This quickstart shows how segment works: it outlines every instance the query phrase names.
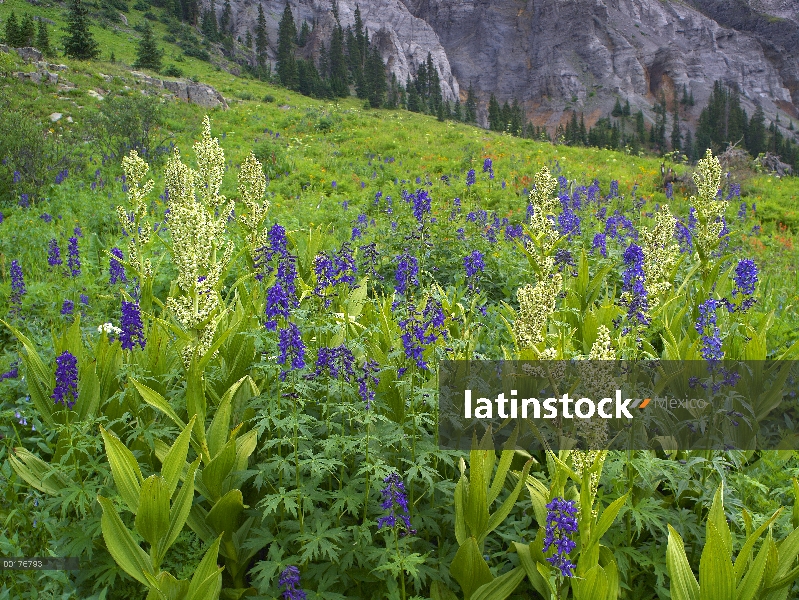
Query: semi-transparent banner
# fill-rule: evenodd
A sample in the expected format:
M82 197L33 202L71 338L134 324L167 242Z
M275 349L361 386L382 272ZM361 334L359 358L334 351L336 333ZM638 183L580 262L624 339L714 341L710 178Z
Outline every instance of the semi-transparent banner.
M548 446L554 450L576 448L590 450L657 449L668 450L752 450L799 449L799 362L795 361L578 361L442 361L439 376L439 441L441 448L469 450L477 439L486 447L501 448L513 434L514 446L530 450Z

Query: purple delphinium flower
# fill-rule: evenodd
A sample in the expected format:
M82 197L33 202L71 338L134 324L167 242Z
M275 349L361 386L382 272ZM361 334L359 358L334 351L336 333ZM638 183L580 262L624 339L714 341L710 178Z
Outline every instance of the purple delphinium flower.
M647 293L644 284L645 276L643 267L644 263L644 253L641 247L631 243L623 255L624 261L627 267L623 274L623 290L630 293L630 298L628 304L628 317L631 319L636 319L640 324L649 325L649 319L646 315L648 304Z
M79 294L79 299L80 303L86 306L88 306L89 302L89 299L88 295L84 294Z
M343 381L351 381L355 375L354 367L355 361L354 355L345 344L335 347L319 347L317 360L314 372L310 377L314 378L327 372L332 379L338 379L340 375Z
M425 214L430 212L431 208L431 199L427 191L419 188L415 194L410 194L410 199L413 204L413 213L418 223L423 224Z
M30 204L30 201L28 193L24 193L20 195L20 198L17 204L23 208L28 208Z
M734 279L736 286L731 295L736 296L739 291L744 295L750 295L754 294L756 284L758 280L758 269L756 263L750 259L741 259L736 267Z
M331 183L332 188L337 188L337 183L334 179Z
M466 184L467 186L471 186L475 184L476 178L474 169L470 169L467 173L466 180Z
M26 293L26 289L22 270L17 260L12 260L10 269L11 281L11 293L9 303L16 306L18 308L21 304L22 298Z
M68 267L70 270L72 277L76 277L80 275L81 271L81 266L79 254L78 241L77 237L70 237L68 247Z
M561 248L556 251L554 258L554 264L558 267L558 271L562 272L564 268L571 267L571 272L572 276L577 277L577 272L575 269L576 266L572 253L565 249Z
M16 379L19 375L19 369L18 371L19 362L15 361L10 366L10 368L7 372L0 374L0 381L8 379Z
M681 253L692 252L693 248L693 235L690 229L679 219L677 219L676 223L674 236L679 244Z
M63 263L61 256L60 248L56 239L51 239L48 244L48 264L51 266L57 266Z
M634 240L638 240L638 234L631 220L626 217L617 210L612 216L607 219L605 226L605 234L621 243L628 237Z
M606 199L611 199L619 196L618 195L619 184L618 180L612 180L610 185L609 194Z
M479 274L483 272L485 267L482 252L475 250L463 258L464 266L468 282L468 286L471 291L476 291L478 282Z
M279 585L284 588L282 595L284 600L305 600L306 594L300 587L300 576L299 569L295 566L287 566L281 573L279 577Z
M18 170L14 170L12 177L12 180L14 184L18 183L22 180L21 174Z
M400 517L402 530L398 533L402 538L406 535L414 535L417 531L411 527L406 491L402 480L397 473L392 473L384 479L385 486L381 491L383 499L381 506L388 514L378 518L378 528L381 529L385 526L392 528L398 525L397 516ZM403 512L397 515L396 510L399 507Z
M56 175L55 182L56 185L60 185L68 176L68 169L64 169L61 171Z
M53 219L52 215L51 215L47 213L43 213L40 217L45 223L51 223Z
M720 360L724 357L720 335L720 331L717 325L716 309L725 304L724 302L710 298L704 302L699 307L699 316L695 324L695 328L701 337L702 342L701 355L710 363Z
M0 224L2 224L4 220L4 216L2 212L0 212Z
M74 302L68 299L63 302L61 310L61 315L68 316L73 314L74 308Z
M557 497L545 506L548 510L546 522L543 552L547 552L550 548L554 547L555 551L554 555L546 559L549 563L560 570L561 577L573 577L576 565L569 560L568 555L576 547L576 543L571 536L578 531L577 510L574 502Z
M382 280L383 278L377 271L377 269L380 257L376 242L371 242L371 243L359 246L359 254L362 258L360 270L366 275L368 275L376 279Z
M374 386L379 385L379 378L374 375L380 370L379 364L375 361L370 359L365 361L362 366L361 375L356 378L358 384L359 394L365 405L365 410L370 411L371 403L374 399L375 395L374 389L369 387L369 382Z
M666 197L669 201L673 199L673 187L672 182L668 182L665 187L665 193Z
M329 255L325 252L321 252L314 258L314 269L317 279L317 283L314 289L314 294L325 300L325 307L329 307L331 302L326 290L342 283L348 284L351 289L355 286L355 276L357 268L350 244L344 243L338 252Z
M484 161L483 167L483 171L484 173L488 172L489 174L489 179L494 179L493 165L492 160L491 158L486 158Z
M571 237L573 235L580 235L581 231L580 226L580 218L570 209L566 209L558 216L558 222L561 235L567 235Z
M444 327L445 317L441 303L433 298L429 298L421 315L415 311L415 307L409 305L408 317L399 322L402 333L401 338L404 350L407 358L413 360L419 369L428 369L428 365L423 356L425 346L434 343L440 337L446 337L447 332Z
M592 244L592 249L599 249L600 254L603 258L607 258L606 234L602 233L595 233Z
M111 249L110 253L111 255L109 266L110 284L113 285L118 282L127 283L127 281L124 267L120 261L124 260L123 252L117 247Z
M275 223L267 232L268 245L256 249L255 254L254 266L256 273L255 278L259 281L263 280L264 273L271 273L273 267L269 264L274 256L284 257L288 255L287 244L287 239L285 229L280 225Z
M737 215L739 219L745 219L747 214L747 203L743 201L740 205L739 210Z
M73 407L78 397L78 379L77 358L68 351L63 351L56 359L56 374L55 372L56 384L53 393L51 397L55 404L61 404L65 406L69 409Z
M289 322L285 328L280 330L278 343L279 353L277 361L280 364L285 364L286 360L291 356L291 369L298 370L305 367L305 360L304 360L306 348L299 329L296 324ZM281 372L281 379L284 379L288 371Z
M133 350L137 343L143 349L146 344L146 339L143 332L143 325L139 306L137 302L129 302L123 301L122 303L120 324L121 332L119 337L122 349L127 350Z
M396 294L405 295L409 285L419 286L418 273L418 260L407 252L395 258L398 264L395 276L396 283L395 288Z

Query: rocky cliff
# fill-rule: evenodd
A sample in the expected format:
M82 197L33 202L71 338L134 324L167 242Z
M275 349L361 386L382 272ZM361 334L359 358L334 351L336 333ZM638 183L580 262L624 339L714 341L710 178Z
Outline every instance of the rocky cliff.
M357 0L371 38L378 41L386 63L402 83L430 53L440 72L445 99L464 98L470 83L481 100L480 119L485 123L488 98L493 92L501 102L518 99L533 122L553 128L563 119L564 111L584 112L588 124L607 114L617 98L629 100L634 110L639 106L647 114L662 91L668 100L685 85L697 102L688 119L696 118L717 79L739 87L743 105L751 115L756 103L762 104L767 116L799 117L799 1L789 0ZM297 24L305 20L315 25L309 51L328 40L333 21L330 0L290 0ZM254 27L257 5L253 0L234 0L237 28L242 32ZM284 0L264 1L271 44L275 44ZM343 27L354 23L355 0L338 0L338 10Z

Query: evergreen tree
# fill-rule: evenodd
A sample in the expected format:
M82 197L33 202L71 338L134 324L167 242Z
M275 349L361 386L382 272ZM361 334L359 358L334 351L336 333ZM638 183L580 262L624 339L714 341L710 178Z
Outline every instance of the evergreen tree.
M253 38L251 30L248 29L246 33L245 40L245 46L250 49L254 48L253 47Z
M12 47L20 47L19 42L19 25L14 11L13 10L6 21L5 32L5 37L4 37L6 44Z
M94 59L100 55L99 45L89 30L88 17L87 11L80 0L72 0L70 5L69 14L67 20L67 35L64 41L65 56L81 60Z
M320 77L324 80L329 80L329 53L328 53L324 43L322 43L320 47L319 56L319 69Z
M695 147L691 131L689 128L686 132L683 148L684 153L688 158L691 162L696 159L696 154Z
M143 68L152 70L158 72L161 68L162 51L157 47L149 21L145 18L143 27L142 38L139 43L137 50L137 59L133 66L136 68Z
M278 75L282 84L286 87L293 90L298 90L299 80L297 63L294 54L297 32L295 23L288 0L285 5L283 14L279 26L278 35L277 68Z
M365 76L365 57L362 55L360 47L351 28L348 26L346 34L346 41L348 64L350 73L356 89L356 94L358 98L364 99L368 98L369 92Z
M214 42L218 41L219 37L219 31L215 5L215 0L211 0L210 8L203 15L201 27L201 30L204 35L209 41Z
M407 110L414 112L422 112L421 100L416 86L409 78L406 85L407 97Z
M303 47L306 45L311 33L307 20L304 20L299 33L297 43L298 47Z
M366 67L365 78L367 82L368 92L368 98L372 108L379 108L384 102L386 91L386 78L385 67L382 57L376 45L369 52Z
M219 27L221 35L226 36L233 36L233 26L232 9L230 4L230 0L225 0L222 13L219 22Z
M624 105L622 116L625 117L629 117L631 114L631 110L629 100L626 100L625 107Z
M52 48L50 47L49 34L46 23L41 19L38 24L38 29L36 39L36 47L46 56L53 56Z
M438 113L439 108L443 102L440 83L440 79L437 68L433 62L432 57L429 51L426 62L426 67L428 83L427 97L431 112Z
M640 143L644 143L646 133L644 116L642 110L639 109L635 116L635 129L637 136L637 141Z
M453 112L453 116L454 120L459 121L463 121L463 113L461 103L458 97L455 102Z
M392 73L390 82L389 82L386 102L385 104L387 108L394 109L398 108L400 105L401 92L397 80L396 75Z
M583 146L585 146L587 142L587 134L585 125L584 120L584 116L581 112L580 120L578 138L578 143Z
M265 16L263 10L262 5L259 2L257 22L255 32L255 50L256 62L258 67L259 77L263 77L266 64L267 63L268 39L266 28Z
M488 114L489 129L493 131L502 131L501 116L501 108L494 94L492 93L489 101Z
M682 97L680 101L681 105L687 105L689 102L688 94L686 84L683 84L683 88Z
M469 123L476 123L477 119L477 103L471 82L467 94L467 98L464 110L464 122Z
M19 41L21 47L29 47L34 45L36 34L36 28L34 20L30 14L26 13L23 17L19 27Z
M619 99L617 98L614 106L612 110L611 115L615 117L621 117L623 114L623 110Z
M356 7L354 12L355 32L354 31L355 40L359 54L361 58L361 62L364 63L367 57L368 47L367 37L358 4Z
M676 109L673 115L673 125L670 138L672 150L676 151L680 151L682 148L682 137L679 124L679 115Z
M752 156L756 157L765 150L766 140L765 116L761 105L759 103L749 123L746 145L747 149Z
M331 40L329 59L330 83L331 91L334 97L347 97L349 94L349 89L347 67L347 63L344 51L344 32L337 18L337 22L334 28ZM337 10L333 12L337 16Z

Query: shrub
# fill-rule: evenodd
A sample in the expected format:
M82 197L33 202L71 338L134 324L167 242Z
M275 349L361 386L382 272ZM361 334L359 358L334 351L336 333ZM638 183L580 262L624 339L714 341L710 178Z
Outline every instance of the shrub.
M183 73L182 69L174 65L170 64L166 68L162 70L162 74L166 76L173 77L182 77Z

